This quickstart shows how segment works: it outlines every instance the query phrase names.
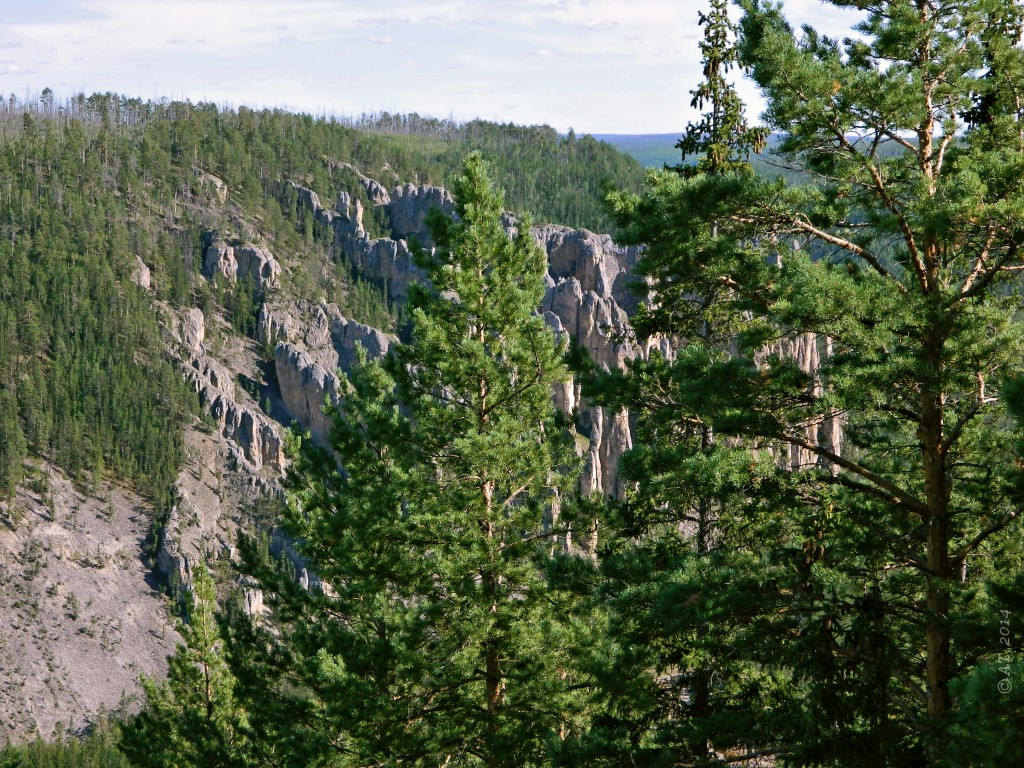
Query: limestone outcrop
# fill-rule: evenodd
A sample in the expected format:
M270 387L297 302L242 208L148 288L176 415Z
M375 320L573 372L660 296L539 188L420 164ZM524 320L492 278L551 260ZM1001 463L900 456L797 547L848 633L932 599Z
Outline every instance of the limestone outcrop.
M324 207L316 194L293 183L300 202L308 207L318 220L332 229L336 242L351 262L366 276L386 286L390 299L401 302L407 297L409 285L422 279L422 275L414 263L408 242L413 237L424 247L433 247L425 222L427 214L435 206L448 213L455 207L452 197L444 188L433 186L416 186L409 184L396 188L389 194L380 183L365 177L359 177L373 206L384 211L392 231L391 238L371 238L363 226L364 211L362 202L348 193L340 192L333 211Z
M196 567L205 567L205 552L197 546L195 540L200 538L204 528L201 508L192 503L190 496L179 486L176 490L178 498L172 507L161 529L156 559L156 569L163 576L174 591L184 588L190 588Z
M606 370L622 368L629 359L648 356L655 347L666 357L672 356L671 345L658 338L640 346L629 332L629 314L636 306L638 298L631 288L631 271L640 253L639 248L616 245L609 236L553 225L534 227L532 233L548 256L548 287L541 308L548 323L558 335L570 339L587 351L593 361ZM586 462L580 482L582 493L621 497L626 490L619 477L618 466L621 454L633 446L632 431L628 414L581 402L578 384L563 385L555 394L556 404L566 412L577 414L577 428L584 438Z
M365 177L361 177L369 199L374 206L381 205L388 205L391 201L390 196L384 186L375 180Z
M192 352L200 354L203 350L203 344L205 337L205 318L200 308L191 308L182 315L181 326L181 339L184 345Z
M640 299L630 288L632 270L640 249L615 245L610 236L554 225L543 225L530 230L548 257L547 291L540 310L555 334L585 348L597 364L609 369L623 366L625 361L659 347L662 354L671 355L671 346L660 340L640 346L628 335L628 318ZM332 371L349 366L356 341L371 355L386 353L387 345L361 325L341 322L325 310L308 315L305 322L263 310L259 318L261 338L278 344L275 361L283 399L290 413L318 439L322 439L328 424L320 411L326 397L336 397L340 383ZM454 204L448 192L438 187L405 185L384 196L377 187L371 198L386 207L394 238L369 239L362 225L363 205L346 193L340 194L335 211L322 208L316 195L299 190L299 198L319 220L333 227L336 244L365 275L386 285L390 300L405 300L410 283L424 279L412 260L406 238L414 237L428 247L431 243L424 220L433 206L450 213ZM580 490L620 497L625 491L618 480L618 458L633 445L628 415L581 403L578 385L570 381L553 393L557 406L576 415L587 459ZM332 344L328 349L321 342L325 329L330 329ZM507 215L505 224L510 230L516 226L515 218Z
M251 277L256 285L262 289L278 287L280 283L281 265L267 248L251 244L233 246L211 234L207 239L203 262L203 272L208 279L212 279L220 273L233 282Z
M394 239L405 240L415 237L424 247L433 247L433 242L425 222L430 209L438 208L448 215L454 210L454 200L445 188L434 186L415 186L411 184L406 184L392 191L387 207L388 216Z
M200 353L191 357L186 368L186 375L200 398L201 404L207 409L219 428L221 433L235 449L233 458L254 473L259 472L265 465L280 471L284 468L283 442L276 424L257 408L244 405L235 400L234 378L228 369L208 355Z
M620 246L613 241L610 235L593 233L585 229L576 229L555 225L545 225L532 228L532 232L548 255L549 273L554 281L574 278L580 283L582 290L592 292L598 296L611 299L629 316L636 310L640 296L630 287L637 282L631 273L642 250L636 246Z
M790 338L786 338L766 349L759 359L775 356L793 360L802 371L812 377L808 394L820 399L823 393L823 386L818 373L823 358L827 359L832 353L831 339L822 335L808 333ZM802 427L803 437L807 443L822 448L836 456L841 455L843 435L843 418L839 413L831 417L807 424ZM781 464L795 470L805 469L817 465L830 467L836 472L836 465L819 456L816 452L792 443L787 455L778 457Z
M385 356L394 338L374 328L345 318L334 305L326 303L295 302L272 310L266 304L261 308L257 331L262 342L275 345L275 368L282 400L290 415L319 442L324 442L330 422L322 411L325 401L336 403L341 390L341 383L336 373L339 369L348 371L357 358L361 347L369 359Z
M547 289L540 310L555 334L584 348L597 365L609 370L623 367L629 359L648 357L655 349L668 360L674 356L672 344L660 337L639 343L629 331L629 319L644 296L632 272L642 249L617 245L610 236L556 225L541 225L530 230L548 259ZM405 185L387 193L379 183L360 177L374 206L384 206L394 237L370 239L363 228L363 204L344 192L339 196L335 210L324 209L316 195L299 187L299 200L334 231L336 244L364 275L386 286L390 300L404 301L410 284L423 279L408 248L408 237L430 246L424 219L433 206L450 213L454 206L449 193L438 187ZM260 312L261 337L279 344L275 360L283 398L291 414L321 440L327 423L320 410L325 397L335 398L340 384L333 371L349 366L355 341L360 341L370 354L386 354L387 345L362 327L358 332L326 310L306 314L304 319ZM580 484L582 492L622 497L626 490L619 477L618 466L622 453L632 447L633 437L628 414L609 412L581 401L578 383L570 382L557 388L553 396L558 407L575 416L586 464ZM779 354L796 360L801 369L813 375L819 367L825 341L811 335L784 342L764 354ZM838 454L842 436L841 420L831 419L806 427L807 439ZM818 461L808 449L794 448L787 460L795 468ZM506 216L506 228L517 226L514 216ZM331 345L322 343L330 334Z
M151 270L137 254L135 267L130 276L130 280L137 285L145 290L151 290Z
M228 189L223 180L198 168L193 168L193 174L196 180L198 187L209 195L215 201L223 205L227 201L228 195Z
M337 403L340 391L340 381L335 373L316 363L309 353L293 345L282 342L275 348L275 365L282 399L289 413L299 424L303 430L308 430L317 443L323 444L329 429L329 421L322 411L326 401Z
M214 561L236 561L238 556L235 545L240 527L250 527L254 509L266 498L280 492L276 480L280 470L275 470L269 477L253 474L253 468L239 462L233 441L218 433L211 434L202 430L191 430L186 433L187 463L174 483L174 503L156 528L157 544L155 567L175 597L181 598L192 589L196 572ZM245 597L253 608L258 602L256 595ZM237 583L243 589L253 586L241 578Z

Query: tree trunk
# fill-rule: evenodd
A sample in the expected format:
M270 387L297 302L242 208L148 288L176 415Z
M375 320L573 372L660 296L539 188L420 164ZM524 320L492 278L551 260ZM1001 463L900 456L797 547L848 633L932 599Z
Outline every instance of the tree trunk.
M483 643L486 714L486 763L489 768L499 768L505 763L495 748L499 729L498 720L503 691L503 679L500 666L500 646L498 637L494 633L496 628L492 625ZM485 480L481 488L485 506L485 517L481 522L482 533L490 542L494 537L494 527L491 518L494 487L493 481ZM489 609L492 618L496 618L498 610L498 576L490 566L482 575L485 598L490 602Z
M692 716L699 721L705 721L711 716L711 673L706 666L695 670L692 686ZM704 497L698 501L696 541L697 553L700 557L706 556L711 550L711 539L714 520L711 499ZM712 745L708 740L704 739L694 745L698 761L705 761L713 757ZM710 452L714 443L714 434L710 426L703 426L701 437L701 448L704 453ZM697 626L697 636L699 642L707 635L709 628L705 621Z
M927 577L926 600L926 659L927 717L932 729L929 748L929 761L937 766L942 756L942 735L951 705L949 686L951 666L949 614L951 570L949 559L949 491L946 474L946 447L943 437L943 416L944 402L939 379L941 352L934 349L928 356L936 374L934 384L923 387L920 434L923 462L925 495L928 510L926 547Z

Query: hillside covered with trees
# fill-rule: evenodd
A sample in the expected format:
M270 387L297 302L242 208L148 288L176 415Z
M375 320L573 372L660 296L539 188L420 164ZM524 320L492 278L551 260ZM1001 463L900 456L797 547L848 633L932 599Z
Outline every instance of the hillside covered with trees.
M279 113L128 101L108 96L10 110L3 123L6 196L0 249L28 283L5 282L4 476L10 499L27 456L49 456L83 479L110 470L154 484L152 461L176 469L175 429L207 417L161 345L160 305L198 308L243 338L259 337L279 379L260 388L268 417L283 408L285 360L303 359L303 380L328 378L312 359L328 337L339 378L315 390L327 418L291 432L282 491L266 494L228 556L187 562L192 587L179 592L181 639L165 680L146 680L140 708L82 742L8 746L0 765L594 767L994 768L1024 764L1024 542L1024 329L1019 290L1024 261L1024 6L1016 0L829 0L864 12L855 36L841 41L792 27L774 3L742 0L737 21L722 0L699 16L705 77L691 95L702 116L679 137L680 165L635 177L636 166L597 141L536 129L378 114L352 126ZM288 282L226 281L198 263L248 227L286 255ZM447 185L407 253L387 235L394 224L376 179ZM586 262L587 233L531 227L528 213L581 225L614 223L620 243ZM751 126L727 73L745 70L767 98L766 125ZM759 175L750 162L772 135L787 176ZM602 178L614 186L599 213L592 196L570 203L571 190L598 190ZM231 190L231 205L216 205L212 176ZM137 286L138 257L153 271L153 287ZM271 315L271 296L295 311ZM622 455L600 442L615 431Z
M207 331L194 350L238 351L233 360L252 360L217 380L227 398L249 398L254 413L276 409L287 426L266 361L274 349L255 340L258 311L270 294L335 305L350 318L392 331L402 322L402 307L388 298L386 281L351 264L298 196L317 190L330 204L343 192L363 205L370 235L391 236L387 215L366 196L371 174L390 189L445 182L478 145L512 185L535 200L539 218L571 218L599 230L611 221L599 199L602 180L639 188L640 171L634 162L596 141L560 137L549 129L477 124L411 133L281 112L219 109L214 105L143 101L105 93L59 100L47 91L31 101L5 100L0 108L0 233L0 363L0 612L13 623L3 646L4 735L17 738L39 709L60 709L78 661L58 661L69 647L92 643L94 655L125 653L124 666L135 663L120 645L122 617L101 614L113 587L93 584L93 576L126 583L137 559L158 570L168 521L180 505L182 472L198 487L217 486L211 502L248 516L266 500L251 498L246 486L224 495L236 458L216 459L210 441L225 429L223 411L213 411L191 376L181 318L194 310ZM281 284L263 285L252 277L217 274L203 261L216 238L253 244L277 255L286 270ZM95 712L76 710L56 717L74 731ZM38 663L45 702L25 686ZM138 496L134 507L122 509L114 485ZM163 588L173 594L181 581L165 572ZM102 534L84 519L96 509ZM164 630L154 624L146 628L161 643ZM141 579L132 594L152 591ZM117 691L103 703L116 707Z
M444 184L468 152L478 148L499 168L519 211L533 210L540 220L566 222L600 231L611 225L599 199L603 181L638 188L638 165L593 139L561 138L551 128L504 126L479 122L465 125L379 118L363 130L308 116L244 109L225 112L210 104L146 102L110 94L82 95L58 104L46 91L37 102L5 101L0 108L0 175L4 179L0 226L6 246L0 255L0 489L8 499L23 476L22 462L29 456L46 456L75 476L111 471L135 481L146 495L161 504L181 462L180 427L196 407L173 367L164 361L157 316L148 296L130 281L141 262L155 277L155 299L173 306L223 305L239 330L251 332L256 310L251 286L208 297L194 278L202 268L203 233L232 223L203 201L202 174L213 174L231 190L234 219L258 219L269 238L284 250L311 251L313 221L296 221L294 198L283 181L291 178L331 200L343 189L366 196L357 182L358 173L400 183ZM307 285L299 290L324 290L354 316L386 327L392 322L382 293L342 263L324 286Z

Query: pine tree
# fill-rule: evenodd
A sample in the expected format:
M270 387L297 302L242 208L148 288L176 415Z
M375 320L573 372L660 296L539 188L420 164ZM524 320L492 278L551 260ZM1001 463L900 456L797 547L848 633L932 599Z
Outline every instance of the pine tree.
M434 212L429 221L436 249L419 256L430 285L417 287L410 298L411 339L382 361L360 363L348 377L348 388L336 410L330 444L343 470L326 451L305 451L290 477L289 529L323 588L278 592L284 641L278 645L291 679L301 681L300 699L306 700L304 755L291 757L299 764L334 753L340 764L527 766L543 764L546 742L581 727L566 648L575 638L567 599L550 586L540 566L566 525L556 513L578 463L555 418L550 387L568 377L552 333L536 311L544 291L545 257L522 219L510 235L503 226L502 202L479 155L471 155L454 190L456 217Z
M713 691L721 714L699 724L681 693L661 684L631 698L622 726L650 764L689 757L694 741L707 738L721 760L740 762L743 752L774 754L787 764L839 766L998 765L1018 751L1020 702L1004 695L1001 708L977 707L979 687L993 695L1001 619L1015 633L1013 593L1020 581L1018 430L1006 407L1015 405L1023 339L1015 293L1021 258L1022 165L1020 3L997 0L942 5L906 0L849 3L865 12L856 38L831 40L806 27L798 39L777 8L755 0L745 0L739 54L768 99L767 125L781 135L780 157L816 181L802 186L731 173L656 174L643 197L619 196L618 209L633 238L649 245L641 266L656 291L647 326L690 340L675 362L635 367L631 381L655 416L630 462L651 503L635 508L649 563L648 581L632 588L634 612L622 619L635 642L647 636L655 650L639 661L670 677L716 655L729 663ZM699 499L716 499L717 557L679 560L672 536L653 536L651 521L675 524ZM801 366L781 350L812 334L820 366ZM1002 754L978 755L971 734L1007 732ZM711 328L733 335L729 351L700 341ZM714 450L701 450L694 438L704 424L717 436ZM838 450L825 425L843 420L844 442ZM739 740L743 711L754 712L748 741ZM1011 658L1001 672L1011 678L1020 667Z
M702 57L704 79L692 93L691 107L697 109L710 108L697 123L690 123L676 146L681 152L683 162L692 155L700 158L694 170L699 173L723 173L733 170L748 171L747 159L751 153L762 152L767 139L767 129L747 126L744 116L744 106L734 87L727 78L738 60L738 51L734 39L738 29L729 19L726 0L712 0L709 13L698 12L699 23L704 29L704 36L700 46ZM679 170L688 171L684 165Z
M0 500L8 505L12 503L15 491L24 476L23 465L27 452L27 444L18 419L17 401L14 394L5 388L0 390L0 495Z
M216 616L216 599L212 577L200 564L194 571L193 591L190 596L186 619L178 627L183 641L170 659L167 679L161 683L144 677L142 682L146 700L141 712L122 726L119 745L134 766L150 766L154 768L177 768L181 766L243 766L249 764L249 736L247 715L236 701L233 678L224 657L220 630Z
M571 761L611 765L711 764L724 749L739 764L752 750L763 757L784 709L780 704L792 691L774 669L758 665L743 649L759 642L758 612L774 610L763 585L773 577L771 565L749 551L766 533L747 498L751 476L763 481L775 474L775 463L761 459L741 440L719 441L716 424L692 401L694 366L709 360L728 360L745 318L735 313L729 287L666 276L666 268L705 262L719 245L718 220L712 214L680 237L664 219L654 219L651 203L628 194L614 193L609 197L626 228L621 238L653 244L636 268L658 288L654 303L641 305L632 323L639 337L668 336L681 349L674 361L657 355L631 361L626 372L612 371L589 381L589 393L607 406L630 409L636 421L635 447L624 455L619 471L636 487L618 514L612 514L601 568L615 649L599 684L607 705L600 726L581 740ZM701 189L728 188L754 180L749 155L764 148L767 130L746 125L742 102L727 77L739 58L725 0L714 0L709 14L700 13L705 80L693 91L692 107L709 109L677 142L684 158L698 156L698 163L651 176L654 191L681 182ZM672 245L664 248L654 230L669 229ZM750 599L758 593L763 606L755 609ZM777 714L764 716L770 701ZM656 213L674 214L667 206Z

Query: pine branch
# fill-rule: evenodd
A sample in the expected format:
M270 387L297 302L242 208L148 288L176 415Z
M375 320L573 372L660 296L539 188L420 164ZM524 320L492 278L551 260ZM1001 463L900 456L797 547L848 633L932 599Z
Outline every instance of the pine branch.
M783 433L778 437L788 443L804 448L836 465L845 469L867 480L878 488L891 494L891 500L901 503L909 509L919 514L927 514L928 510L927 506L910 493L900 488L892 482L863 466L832 452L827 449L793 433Z
M952 568L957 568L961 565L968 555L974 552L982 543L993 535L1004 529L1014 521L1020 513L1016 510L1009 510L998 520L983 530L978 534L966 545L950 558L949 562Z
M920 254L914 234L906 218L900 209L895 199L890 193L878 168L873 162L865 162L864 166L871 176L875 189L886 208L896 217L915 270L923 291L927 293L930 288L926 270ZM841 145L858 158L863 158L841 130L834 132Z

